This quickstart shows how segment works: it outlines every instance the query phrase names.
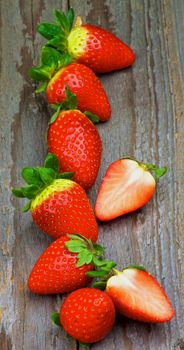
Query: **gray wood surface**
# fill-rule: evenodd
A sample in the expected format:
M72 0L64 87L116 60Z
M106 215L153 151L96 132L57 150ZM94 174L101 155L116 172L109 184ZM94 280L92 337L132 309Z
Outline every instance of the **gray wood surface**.
M70 3L84 21L101 25L115 33L135 49L137 56L135 67L100 77L106 90L112 105L112 120L98 126L104 144L103 159L97 182L89 194L93 204L102 177L108 164L125 154L134 155L137 159L168 166L168 172L158 185L157 193L146 207L134 213L100 226L100 240L106 247L107 257L116 258L120 267L133 263L141 263L162 283L176 310L176 316L171 323L163 325L147 325L119 318L113 332L103 341L91 347L95 350L155 350L184 350L184 225L183 221L184 195L184 174L183 170L184 158L184 124L183 120L184 100L184 0L93 0L89 1L81 0L62 1L58 0L0 0L0 33L1 81L0 138L1 142L0 163L1 222L0 235L0 350L7 350L80 350L84 348L68 338L50 322L50 315L53 310L59 309L63 296L41 297L29 294L26 287L27 277L36 259L51 240L32 223L30 214L22 214L20 210L22 203L11 197L11 186L21 184L19 172L23 166L41 164L47 151L45 135L49 113L44 96L34 96L34 86L27 77L27 69L38 61L38 53L42 40L36 32L36 25L39 21L52 20L52 8L67 8Z

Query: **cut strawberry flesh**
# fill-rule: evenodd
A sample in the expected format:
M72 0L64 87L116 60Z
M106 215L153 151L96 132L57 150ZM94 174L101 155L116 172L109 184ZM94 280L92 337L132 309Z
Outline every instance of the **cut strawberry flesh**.
M130 159L124 159L113 162L109 167L104 178L100 187L96 203L95 209L96 215L100 220L105 221L113 219L121 215L128 213L137 209L141 207L147 203L153 195L155 188L155 181L152 175L141 166L135 161Z
M107 292L111 297L115 304L117 311L122 314L130 318L145 322L152 322L156 323L169 321L174 315L174 311L170 302L167 297L165 293L159 284L151 275L144 271L129 268L131 269L126 269L117 275L112 277L108 280L107 287Z

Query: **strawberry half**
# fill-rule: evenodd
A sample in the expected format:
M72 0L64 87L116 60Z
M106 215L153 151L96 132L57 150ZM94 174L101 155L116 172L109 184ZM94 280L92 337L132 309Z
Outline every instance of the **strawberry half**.
M97 244L93 244L92 241L80 235L65 235L56 240L44 251L35 264L30 274L28 281L28 287L31 292L39 294L53 294L70 292L77 289L87 286L91 282L91 278L87 276L87 272L92 271L99 264L103 265L103 267L114 266L113 262L102 260L104 252L103 248Z
M66 84L74 95L76 93L78 104L78 108L83 112L88 111L98 116L101 121L107 121L111 115L111 108L106 94L100 81L91 69L82 64L76 63L71 64L71 59L67 54L63 55L53 48L49 47L42 47L41 62L40 67L34 67L29 70L29 74L32 79L39 82L40 85L36 91L39 92L46 90L47 99L50 104L60 104L66 99L65 88Z
M156 182L150 171L154 172L156 179L164 175L168 168L164 167L159 169L154 164L146 164L138 162L132 159L127 158L118 160L112 163L108 168L100 186L97 197L95 207L95 213L97 218L103 221L107 221L136 210L145 205L151 198L155 192Z
M70 8L66 16L61 11L55 10L56 24L44 23L39 24L37 28L38 32L47 39L48 39L47 46L55 47L58 50L63 53L68 53L72 60L86 65L92 69L97 73L103 73L121 69L129 66L133 64L135 60L135 55L131 48L130 48L113 34L102 28L88 24L82 25L80 16L73 27L74 15L73 9Z
M117 311L121 314L133 319L140 321L157 323L170 321L174 315L174 311L172 306L169 300L164 291L160 285L153 276L146 272L142 267L137 267L131 266L125 269L121 272L114 270L116 275L111 277L107 282L106 291L113 301L115 305Z
M71 180L73 173L69 173L58 174L59 164L57 157L50 153L46 158L44 167L30 168L24 168L22 171L22 177L27 183L27 187L15 188L12 191L16 197L27 198L30 200L27 205L23 209L24 212L30 210L32 215L33 221L37 224L39 228L52 237L57 238L68 233L79 233L95 242L98 237L98 228L92 208L84 190L80 185Z
M73 292L68 296L66 298L61 308L60 313L60 323L63 327L66 332L75 339L79 341L87 344L97 342L101 340L106 337L111 330L114 324L115 320L115 310L114 305L110 297L104 292L94 288L83 288ZM52 316L53 321L59 326L58 314L54 313Z
M70 171L74 172L73 180L80 184L85 189L89 189L95 182L101 162L102 144L100 136L97 129L89 119L83 113L76 109L77 105L76 95L72 94L66 87L67 100L63 104L63 112L57 111L51 119L48 131L48 148L49 152L54 153L58 158L60 167L59 171Z

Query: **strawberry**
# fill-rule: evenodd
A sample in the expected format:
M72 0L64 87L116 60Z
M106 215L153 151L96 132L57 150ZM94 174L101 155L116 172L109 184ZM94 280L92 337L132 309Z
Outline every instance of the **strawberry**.
M80 184L85 189L89 189L94 183L96 179L100 165L102 149L102 143L97 129L93 124L83 113L76 109L76 103L74 106L75 95L71 94L67 88L66 92L68 99L70 109L70 100L73 99L72 104L72 110L57 112L51 120L48 131L48 148L49 152L54 153L58 158L60 167L59 171L70 171L74 172L73 180ZM65 110L67 101L65 101L64 104Z
M114 270L117 275L110 277L107 283L106 291L113 301L115 305L117 311L121 314L133 319L140 321L157 323L170 321L174 315L174 311L172 306L164 291L160 285L155 279L152 275L145 271L144 268L136 266L131 266L125 269L121 272Z
M88 111L98 116L101 122L109 119L111 115L111 108L108 99L100 81L90 68L78 63L69 64L70 60L67 55L63 56L53 48L47 47L43 47L42 50L41 61L41 65L30 69L29 74L31 78L41 83L40 87L35 91L40 92L46 90L47 99L50 104L60 104L66 99L65 89L65 85L67 85L73 94L76 94L78 103L78 108L83 112Z
M85 238L80 235L65 235L54 241L41 255L31 271L28 281L28 287L33 293L42 294L48 294L65 293L84 287L90 283L91 278L87 277L86 273L93 270L96 265L99 264L108 267L110 263L110 268L114 266L113 262L105 261L101 259L104 253L103 248L99 245L93 244L91 240Z
M109 166L103 179L98 192L95 208L96 217L103 221L107 221L136 210L146 204L152 197L155 191L156 182L150 171L154 172L156 179L164 175L168 168L164 167L159 169L154 164L145 164L129 158L121 159L114 162Z
M70 55L72 61L84 64L91 68L95 73L103 73L121 69L132 65L135 60L135 55L131 48L130 48L113 34L102 28L88 24L82 25L80 16L73 27L74 14L73 10L70 8L66 16L61 11L55 10L56 24L44 23L39 24L37 28L38 32L47 39L48 39L47 46L55 47L59 51L64 54L66 53Z
M23 209L24 212L30 209L33 220L39 227L39 228L52 237L57 238L68 233L74 233L76 232L82 234L93 241L96 241L98 237L98 227L89 201L82 187L70 179L73 173L58 174L59 165L57 157L50 153L46 158L44 167L30 168L24 168L22 171L22 177L29 184L25 187L15 188L12 191L15 196L24 198L25 197L30 200L27 205Z
M114 324L115 320L115 308L113 303L110 297L104 292L94 288L83 288L77 290L73 292L68 296L66 298L61 308L60 313L60 322L64 329L68 334L74 338L79 341L87 344L97 342L101 340L106 337L111 330ZM53 321L57 320L56 324L59 325L58 318L58 314L53 313L52 317Z

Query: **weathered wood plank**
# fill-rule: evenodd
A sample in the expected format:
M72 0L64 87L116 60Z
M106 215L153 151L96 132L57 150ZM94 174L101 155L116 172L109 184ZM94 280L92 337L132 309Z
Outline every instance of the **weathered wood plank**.
M66 349L76 349L76 342L67 339L61 331L52 325L50 318L51 312L59 309L61 302L61 298L51 297L45 298L32 295L27 291L26 284L28 275L37 258L50 241L48 237L42 233L33 225L30 215L21 215L21 203L11 198L11 186L20 183L20 169L28 164L41 164L47 151L45 134L47 126L48 116L47 107L42 97L34 96L34 87L27 76L28 68L38 61L38 51L40 47L41 40L36 33L36 25L40 20L52 20L52 8L59 7L66 9L67 1L15 1L9 0L1 2L1 47L0 51L2 56L1 87L1 138L2 142L1 163L1 206L2 210L1 217L1 239L0 260L1 266L0 299L0 313L2 322L1 343L4 349L15 349L48 350L61 348Z
M92 201L95 198L100 181L108 164L124 154L131 154L146 161L152 161L161 165L168 164L168 174L161 180L155 197L145 208L133 214L116 220L109 224L100 225L101 241L106 242L107 254L112 257L117 255L120 266L132 263L140 263L146 266L149 271L155 275L165 288L176 309L176 317L169 325L152 326L119 320L119 328L103 342L94 346L94 349L148 349L182 349L184 336L183 331L183 267L181 263L183 256L183 193L182 161L179 160L182 155L183 137L182 110L184 105L182 80L183 66L182 48L183 42L182 17L183 1L165 1L161 2L141 1L94 1L80 5L76 0L70 2L83 16L88 22L97 23L112 30L134 48L137 54L137 60L133 68L101 77L102 81L111 100L113 111L113 116L110 122L100 126L100 130L104 145L103 161L98 179L91 193Z
M100 77L112 104L113 115L111 120L98 127L102 137L104 146L103 161L96 184L89 194L93 204L102 177L108 164L126 153L141 159L168 166L168 174L159 182L156 196L145 208L107 224L100 224L100 241L106 244L107 257L116 257L120 266L125 266L131 263L141 263L156 276L165 288L176 310L176 318L168 325L146 325L119 318L113 331L103 342L93 345L93 349L164 350L173 349L182 350L184 346L184 262L184 230L183 219L184 197L183 163L184 129L183 121L184 93L183 81L184 71L183 45L184 39L184 24L183 20L184 4L182 0L165 0L161 1L141 0L94 0L90 1L78 0L63 1L9 0L1 2L1 18L0 22L1 40L0 46L1 60L1 117L0 130L2 149L0 156L1 215L0 254L0 316L1 328L0 339L2 350L11 349L39 350L74 349L78 347L75 342L67 339L61 331L56 329L50 322L50 313L61 305L61 297L40 297L32 295L27 291L26 282L31 267L50 240L34 226L29 215L20 213L21 203L11 198L11 187L19 181L20 168L28 164L41 164L46 153L45 133L48 117L48 111L44 98L33 94L34 88L27 77L27 71L30 66L38 61L38 52L42 39L36 34L36 25L39 20L52 20L52 9L58 7L66 8L70 4L85 21L101 25L111 30L134 48L137 54L137 60L133 68Z

